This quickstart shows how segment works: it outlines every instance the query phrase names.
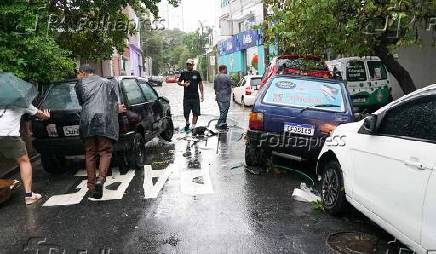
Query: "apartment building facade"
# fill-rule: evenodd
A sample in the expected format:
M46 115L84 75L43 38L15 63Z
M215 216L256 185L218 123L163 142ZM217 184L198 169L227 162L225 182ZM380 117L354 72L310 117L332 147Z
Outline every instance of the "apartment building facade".
M221 14L219 19L220 37L222 38L217 45L218 65L227 65L229 73L240 73L241 75L252 74L257 74L262 75L265 71L265 58L263 41L263 37L260 30L255 27L262 23L264 19L263 4L263 0L219 0L221 7Z

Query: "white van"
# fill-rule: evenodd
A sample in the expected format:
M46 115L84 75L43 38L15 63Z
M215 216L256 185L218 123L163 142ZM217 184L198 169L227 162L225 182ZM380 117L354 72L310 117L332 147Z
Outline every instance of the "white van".
M377 56L368 56L366 57L352 57L342 58L331 61L326 61L327 66L334 76L338 77L346 81L347 87L352 99L353 106L363 110L368 109L370 111L386 105L391 99L391 85L388 77L388 73L385 67Z

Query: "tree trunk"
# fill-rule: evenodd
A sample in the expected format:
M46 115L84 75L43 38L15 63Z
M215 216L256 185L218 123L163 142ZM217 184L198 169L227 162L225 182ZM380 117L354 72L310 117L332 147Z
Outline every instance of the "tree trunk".
M416 87L409 73L399 62L395 60L393 55L389 51L386 45L380 45L375 48L376 54L381 60L386 67L389 72L396 78L400 86L404 93L404 94L408 94L416 90Z

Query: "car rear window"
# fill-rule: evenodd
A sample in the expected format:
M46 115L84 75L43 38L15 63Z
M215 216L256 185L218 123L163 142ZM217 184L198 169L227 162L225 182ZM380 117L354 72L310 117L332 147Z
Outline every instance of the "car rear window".
M319 60L300 58L297 58L293 59L279 59L278 62L278 66L280 71L283 71L287 69L295 69L303 71L328 71L327 67L323 62Z
M347 74L347 81L352 81L350 82L359 81L366 81L367 79L366 73L365 66L363 61L349 61L347 64L346 70Z
M74 88L76 84L74 81L69 83L62 83L53 85L49 90L48 94L45 99L42 103L41 106L48 109L55 111L66 110L82 110L80 105Z
M383 80L387 79L387 72L385 67L382 63L381 61L368 61L367 63L371 80Z
M261 78L252 78L250 82L250 84L251 88L255 89L259 89L258 88L261 83Z
M302 108L315 108L323 110L338 112L343 112L345 111L343 91L340 85L335 83L330 83L313 80L296 79L280 77L273 79L262 101L269 104Z

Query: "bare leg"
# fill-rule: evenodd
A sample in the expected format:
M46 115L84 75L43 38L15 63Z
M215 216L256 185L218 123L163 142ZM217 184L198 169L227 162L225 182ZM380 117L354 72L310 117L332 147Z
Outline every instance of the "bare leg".
M198 120L198 116L196 116L194 115L192 119L192 124L195 125L196 125Z
M25 192L27 193L31 193L32 191L32 166L29 158L28 155L23 155L17 159L17 163L19 164L20 168L20 175L24 185Z

